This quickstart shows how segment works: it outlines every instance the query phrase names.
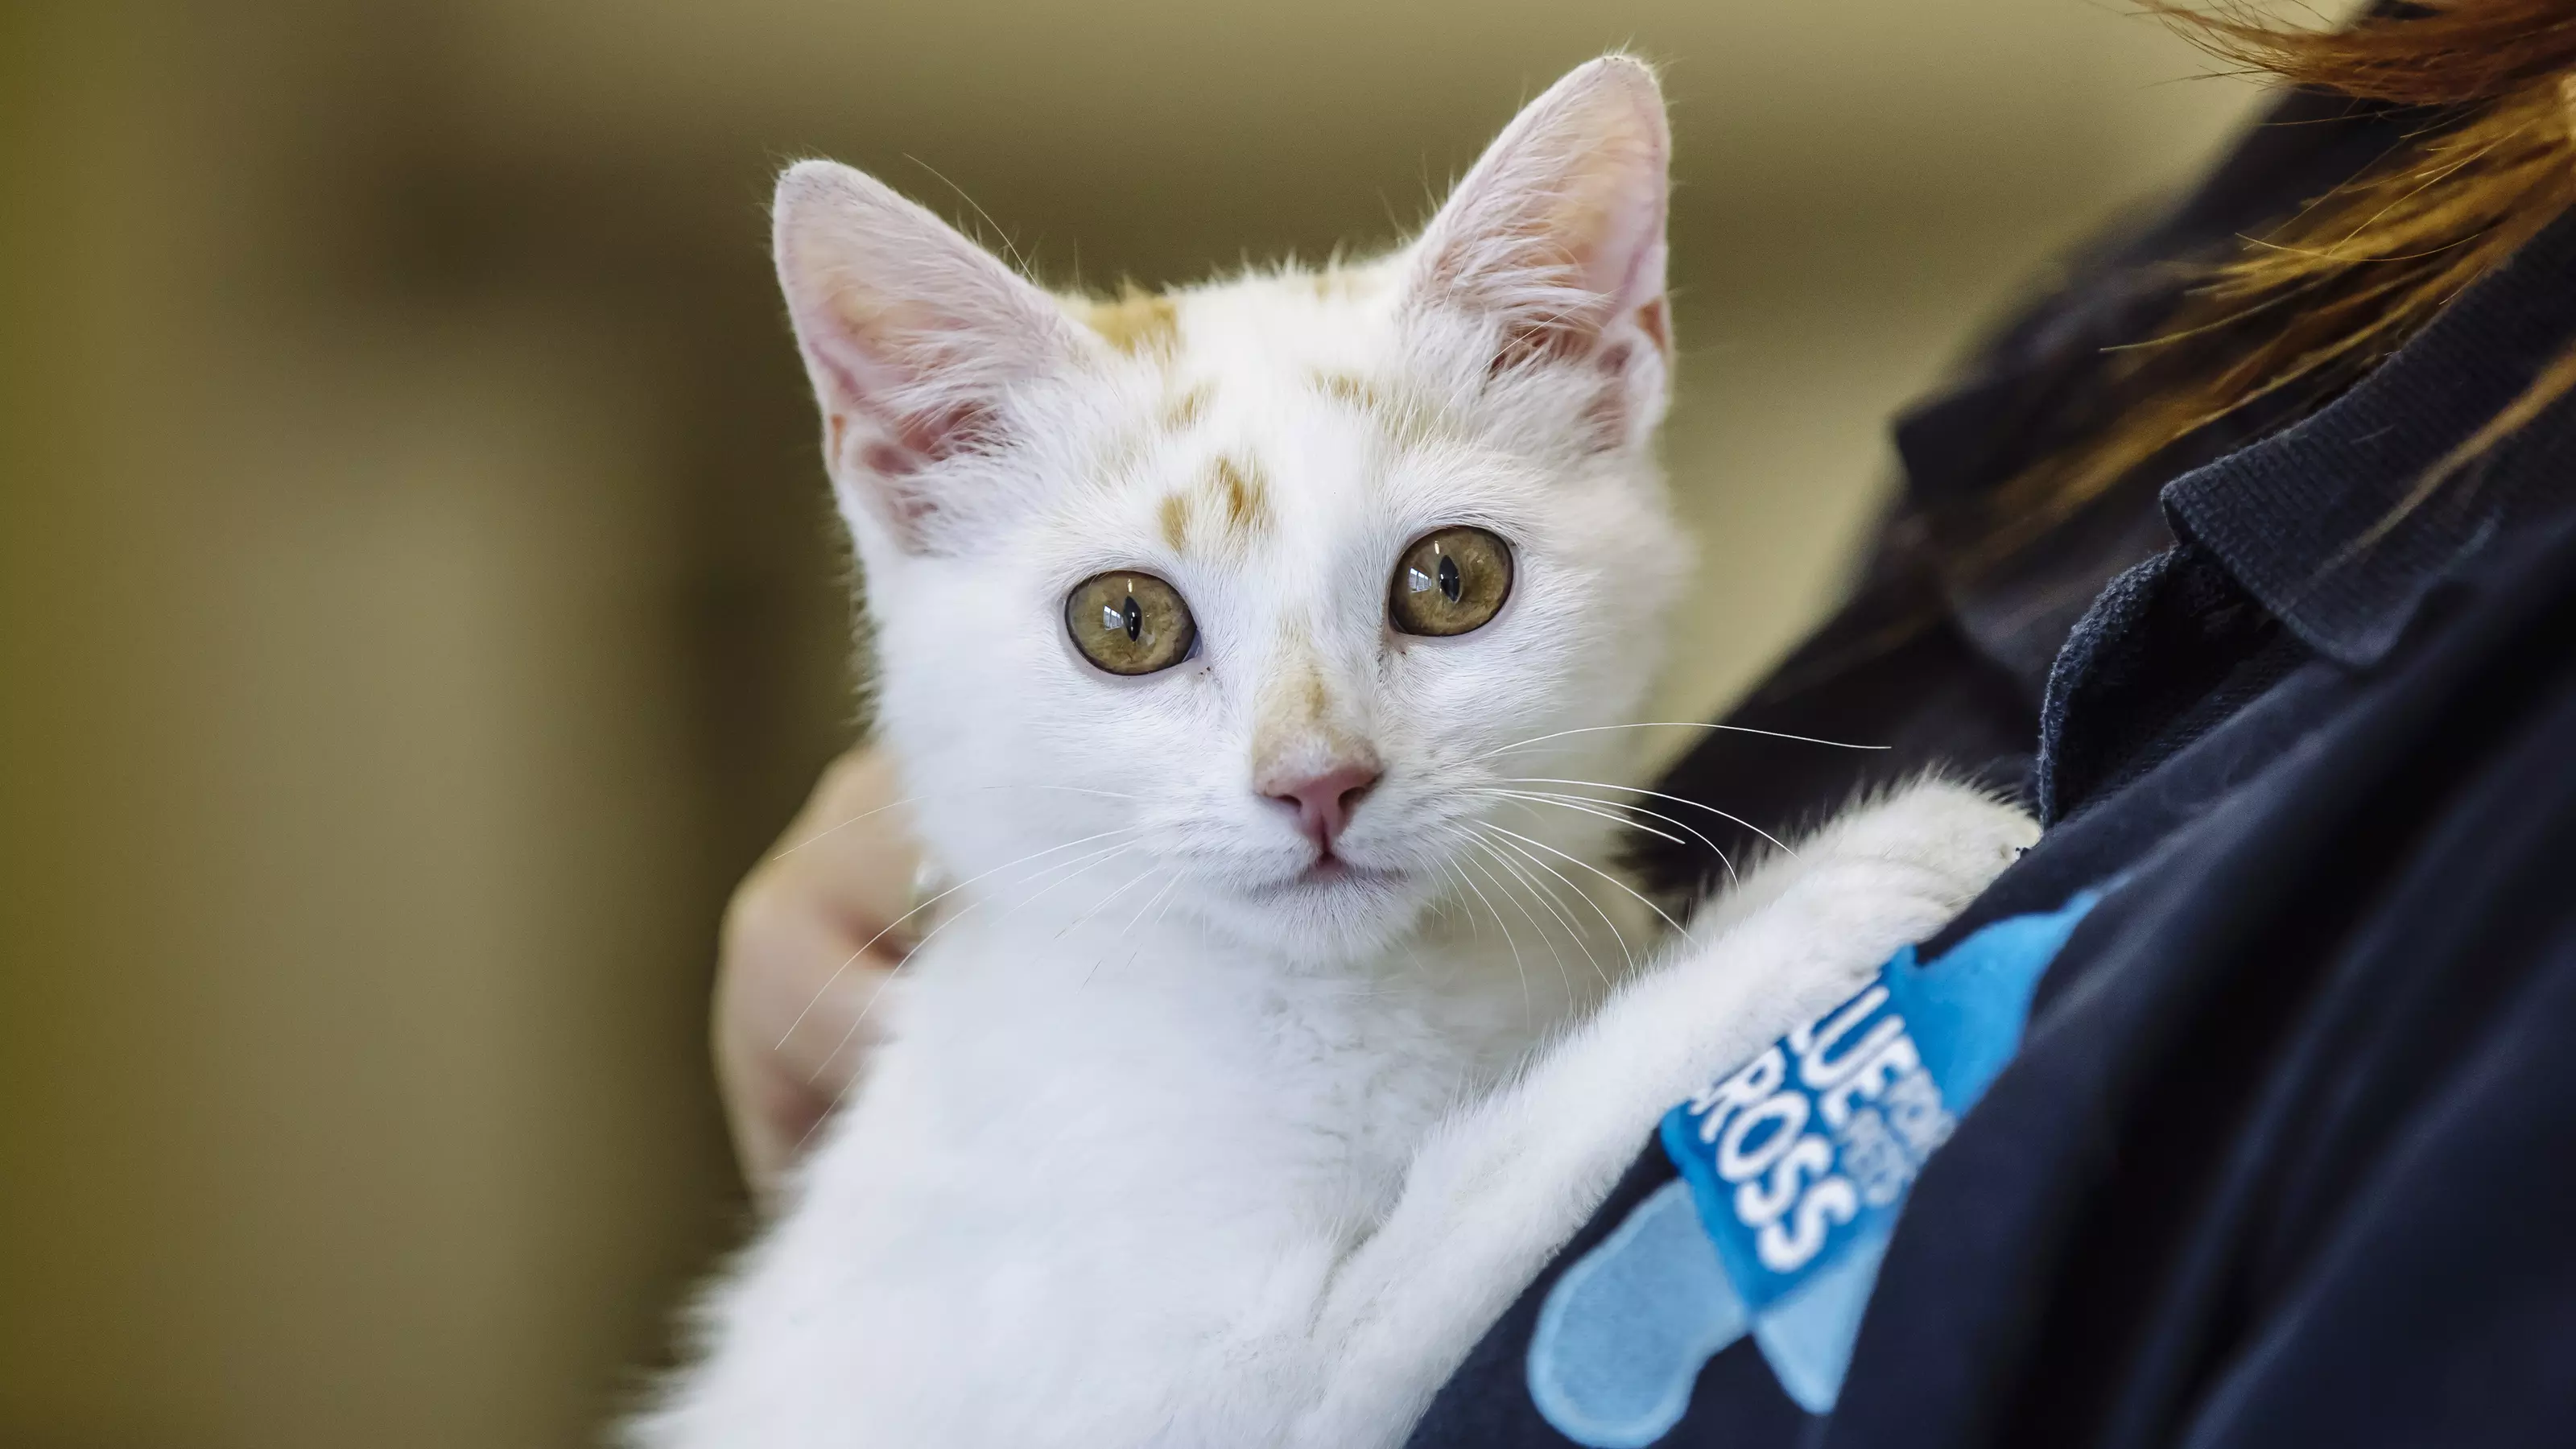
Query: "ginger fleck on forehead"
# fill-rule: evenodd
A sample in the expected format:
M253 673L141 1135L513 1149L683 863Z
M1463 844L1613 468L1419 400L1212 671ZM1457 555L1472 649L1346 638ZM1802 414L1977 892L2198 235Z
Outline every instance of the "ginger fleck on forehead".
M1123 354L1131 356L1169 356L1178 346L1177 307L1170 296L1146 292L1129 283L1115 299L1080 299L1069 306L1074 316Z

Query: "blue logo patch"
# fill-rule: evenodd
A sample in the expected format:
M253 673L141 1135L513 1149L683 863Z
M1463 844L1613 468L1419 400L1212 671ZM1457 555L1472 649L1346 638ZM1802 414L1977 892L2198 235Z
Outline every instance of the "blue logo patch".
M2016 1051L2038 980L2100 893L2087 890L2055 912L2008 918L1978 930L1933 962L1918 964L1913 946L1899 949L1869 985L1669 1112L1659 1138L1681 1176L1647 1200L1550 1290L1530 1346L1527 1374L1534 1405L1559 1432L1592 1449L1632 1449L1655 1442L1686 1413L1691 1387L1706 1360L1749 1331L1787 1394L1811 1414L1834 1406L1883 1253L1915 1176Z

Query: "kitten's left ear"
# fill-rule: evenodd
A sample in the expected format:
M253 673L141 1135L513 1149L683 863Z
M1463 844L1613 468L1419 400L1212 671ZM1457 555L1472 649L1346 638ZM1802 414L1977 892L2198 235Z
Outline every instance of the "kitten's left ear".
M1622 348L1651 350L1658 365L1669 350L1665 281L1669 138L1661 93L1652 71L1639 60L1614 54L1576 68L1524 109L1461 182L1415 246L1413 304L1450 310L1486 324L1496 371L1529 362L1598 360L1614 368L1627 365Z
M862 172L827 161L806 161L789 168L778 184L773 217L776 265L798 340L826 423L827 466L853 525L877 527L904 552L932 550L942 515L982 507L982 500L960 496L942 462L1010 444L1008 399L1014 388L1074 366L1082 346L1063 315L1040 290L927 211Z

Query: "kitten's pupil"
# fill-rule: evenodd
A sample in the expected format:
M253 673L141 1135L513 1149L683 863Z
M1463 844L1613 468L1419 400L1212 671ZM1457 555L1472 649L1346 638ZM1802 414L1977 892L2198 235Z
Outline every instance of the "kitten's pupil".
M1140 637L1142 622L1142 611L1135 598L1131 595L1124 600L1123 609L1123 629L1126 636L1132 643ZM1118 623L1113 623L1112 627L1118 627Z
M1443 553L1439 559L1438 570L1438 580L1440 591L1452 603L1458 602L1462 593L1461 574L1453 558Z

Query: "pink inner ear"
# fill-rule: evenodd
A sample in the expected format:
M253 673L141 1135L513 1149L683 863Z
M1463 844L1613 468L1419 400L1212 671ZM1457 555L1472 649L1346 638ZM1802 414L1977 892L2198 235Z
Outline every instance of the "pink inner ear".
M997 418L992 406L973 400L958 400L898 417L887 408L888 392L860 386L853 369L819 355L821 348L809 348L824 395L827 458L860 474L869 500L909 548L922 542L920 525L939 510L934 494L915 483L916 477L930 464L996 441Z
M879 476L893 478L910 474L920 467L921 461L918 455L884 441L871 441L860 450L859 461L862 467Z
M925 462L935 462L964 453L990 447L1000 442L1000 419L998 409L987 401L968 398L953 401L942 407L916 414L902 421L899 435L905 448Z
M875 481L874 492L886 514L909 535L917 535L919 523L939 512L936 496L911 481L931 464L998 441L996 413L989 407L962 401L935 415L906 419L890 432L866 420L854 424L868 435L848 461ZM827 446L832 457L842 457L854 426L850 413L835 411L829 414Z
M1652 257L1652 248L1628 248L1621 258L1568 259L1562 266L1566 276L1583 278L1583 283L1564 286L1560 302L1502 308L1507 318L1503 338L1489 371L1496 374L1527 363L1576 362L1593 355L1639 284L1636 274ZM1628 310L1629 317L1659 351L1669 351L1662 296L1658 293L1653 300ZM1630 345L1616 342L1593 359L1599 370L1616 376L1634 359Z
M1592 447L1605 450L1619 446L1627 440L1631 421L1627 372L1636 359L1637 343L1631 339L1622 339L1602 348L1591 364L1601 379L1598 389L1582 413L1583 426Z
M952 485L932 465L1002 446L1012 389L1079 362L1079 340L1045 294L932 214L864 174L829 162L801 162L781 177L775 214L775 258L799 342L827 422L827 447L837 480L912 549L924 543L913 523L937 510L936 492Z
M955 338L970 332L966 324L953 324L944 334L935 321L917 335L907 335L881 317L872 324L845 316L841 307L827 304L816 317L798 319L833 433L833 453L839 456L845 430L854 429L878 435L863 446L858 461L871 471L893 477L998 442L999 414L992 397L950 384L944 373L970 371Z
M863 415L854 425L874 435L860 447L856 462L870 472L890 478L912 474L933 463L998 444L1000 437L999 412L986 402L961 400L907 417L888 419ZM837 410L830 414L831 450L837 456L845 444L845 435L853 426L853 414Z

